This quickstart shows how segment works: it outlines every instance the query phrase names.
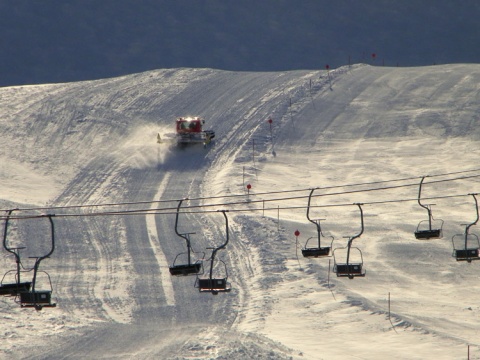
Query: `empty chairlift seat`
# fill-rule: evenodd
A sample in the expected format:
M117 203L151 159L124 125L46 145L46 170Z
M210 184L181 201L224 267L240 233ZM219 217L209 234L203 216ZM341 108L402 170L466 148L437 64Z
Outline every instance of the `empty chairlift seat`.
M466 233L454 235L452 239L453 247L453 251L452 256L458 261L465 261L470 262L473 260L480 260L479 254L480 244L478 236L474 234L468 234L468 227L467 225Z
M415 235L416 239L421 240L437 239L442 238L442 229L432 229L418 230L418 228L416 232L415 230Z
M210 292L216 294L214 293L223 292L228 292L232 289L231 288L226 278L209 278L205 279L198 279L198 288L200 292Z
M479 254L479 249L455 249L454 252L453 256L455 257L457 261L467 261L469 262L473 260L478 260L480 259Z
M329 247L322 247L318 248L306 248L302 249L302 255L305 257L313 257L317 258L318 257L322 257L329 256L331 248Z
M4 284L0 285L0 295L7 296L16 296L21 293L29 291L31 286L31 282L21 282L23 283L18 283Z
M361 277L365 276L365 272L363 270L363 264L361 263L356 263L354 264L336 264L334 268L334 272L336 273L337 277L350 277L350 278L359 276Z
M51 300L51 296L52 292L51 291L43 290L45 291L25 292L20 293L20 302L22 307L35 307L39 305L43 306L54 307L56 306L56 304L52 304Z
M199 263L187 264L174 265L170 267L169 266L169 271L172 276L183 276L194 275L199 274L202 270L202 263L198 262Z

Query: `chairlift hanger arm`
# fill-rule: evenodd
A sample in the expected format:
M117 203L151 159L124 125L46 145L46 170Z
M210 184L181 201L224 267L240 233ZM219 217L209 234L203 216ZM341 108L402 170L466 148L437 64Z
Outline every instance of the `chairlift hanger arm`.
M229 210L218 210L223 213L225 219L226 227L226 239L225 243L213 249L212 254L210 259L211 263L210 268L210 279L214 278L213 277L213 269L215 258L217 251L221 250L221 249L225 248L228 243L229 239L228 219L226 212Z
M469 235L468 234L468 230L469 230L471 226L475 225L478 221L479 220L478 207L478 201L476 196L475 195L477 194L469 194L472 195L474 200L475 200L475 209L477 213L477 217L473 223L467 225L467 227L465 229L465 236Z
M46 258L50 257L50 255L54 252L55 246L55 230L54 223L52 219L53 216L56 216L53 214L49 214L45 216L48 217L51 227L51 248L49 252L45 255L41 257L39 257L39 261L40 261Z
M210 258L211 262L211 271L212 271L214 259L217 252L218 251L226 247L227 243L228 245L229 238L228 219L226 215L226 210L218 210L222 212L225 218L226 226L226 239L225 243L222 244L217 247L210 247L206 249L213 249L212 252L212 254Z
M351 246L354 239L358 238L362 235L364 230L363 211L360 203L356 203L360 211L361 221L361 230L359 234L352 236L348 242L347 249L347 254L346 261L347 267L350 263L350 256Z
M216 248L216 250L219 250L225 248L229 241L229 233L228 222L228 218L226 214L226 212L229 210L218 210L224 215L226 227L226 240L224 244Z
M42 256L34 257L30 257L32 258L36 258L35 266L38 267L38 264L43 260L50 257L50 255L54 252L55 246L55 229L53 219L51 218L56 215L52 214L47 214L49 215L44 215L49 218L48 219L50 223L51 231L51 248L48 253Z
M313 193L317 188L315 188L311 189L308 199L307 210L307 211L306 215L308 220L318 226L318 225L315 221L311 219L309 215L310 211L311 204L311 200Z
M362 205L361 203L357 203L354 205L357 205L360 211L361 226L361 230L358 234L351 237L348 243L349 248L354 239L358 238L363 234L364 230L364 221Z
M419 185L418 198L417 200L419 205L427 210L429 214L429 218L431 215L431 211L427 204L425 205L421 203L421 195L422 187L424 180L427 176L423 176L421 180Z
M176 256L174 260L173 264L169 269L171 275L180 275L184 276L189 275L203 273L203 266L201 262L192 262L192 249L190 239L190 235L196 232L190 232L181 234L178 230L178 225L180 209L183 201L189 198L179 200L179 202L176 210L175 227L175 233L180 237L185 240L187 247L187 264L182 264L180 265L176 264L176 260L180 255L186 253L181 253ZM202 258L205 256L203 254Z
M310 216L311 199L314 191L316 190L316 188L312 188L314 189L311 189L308 200L307 208L307 212L306 215L308 220L316 226L317 232L317 238L318 246L320 249L321 243L321 236L322 234L321 229L320 220L316 221L311 219Z
M51 218L56 215L52 214L46 214L48 215L44 215L49 218L48 219L50 223L51 231L51 247L50 251L46 254L42 256L38 257L36 257L36 259L33 270L32 289L32 293L35 294L35 288L38 269L41 261L49 257L54 252L55 246L55 231L53 219Z
M12 214L15 209L12 209L7 211L7 215L5 219L4 231L3 238L3 246L5 249L7 251L13 254L18 262L19 260L18 255L13 249L8 247L7 244L7 240L8 226L11 214Z
M314 220L316 219L311 219L310 217L311 199L314 191L318 189L319 188L315 188L311 189L308 199L306 215L307 219L318 227L319 226L319 222L321 220L326 220L324 219L320 219Z
M182 204L182 202L186 199L181 199L178 204L176 212L175 229L175 233L179 236L185 239L187 243L188 246L189 244L189 240L185 234L180 234L178 231L178 224L180 208Z
M18 284L20 284L21 280L20 281L21 263L20 256L19 254L19 250L24 248L25 247L13 248L9 248L7 245L7 240L8 226L11 214L12 214L15 209L12 209L7 211L7 215L5 221L3 239L3 246L5 250L13 254L15 258L16 265L17 283Z

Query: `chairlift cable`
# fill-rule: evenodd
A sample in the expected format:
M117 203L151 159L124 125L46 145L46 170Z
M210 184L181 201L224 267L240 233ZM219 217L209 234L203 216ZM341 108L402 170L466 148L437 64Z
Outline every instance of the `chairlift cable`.
M168 208L126 210L97 212L77 214L57 214L57 217L79 217L97 216L120 215L126 215L131 214L135 215L156 214L162 214L164 215L176 213L176 207L166 207ZM184 206L185 213L204 213L211 212L207 210L199 211L188 211L188 209L201 209L211 207L228 207L238 205L249 205L257 203L288 201L308 198L308 195L291 197L254 200L224 203L219 203ZM416 183L407 184L374 188L339 192L316 195L312 197L334 196L375 191L380 191L419 185ZM446 182L450 181L480 177L480 175L474 175L456 178L430 181L429 184ZM26 215L22 216L18 215L10 218L15 219L29 219L49 216L47 215ZM392 202L411 201L411 199L390 200L375 202L365 202L365 204L378 204ZM425 198L423 199L439 199L466 195L451 195L449 196L444 196ZM284 207L280 209L293 209L298 208L304 209L307 207ZM319 207L346 206L346 204L338 205L325 205ZM252 211L251 208L243 210L231 210L234 211ZM267 208L262 208L265 210L271 210ZM5 219L5 217L0 217L0 219ZM61 209L61 206L56 209ZM419 201L418 198L414 200ZM16 209L17 212L21 210ZM316 208L317 206L311 206Z
M77 214L59 213L55 214L55 218L82 217L113 216L130 216L163 215L175 215L176 211L162 211L168 209L149 209L147 210L135 210L111 212L101 212L85 214ZM308 207L301 205L299 206L269 207L255 208L229 209L228 212L235 213L268 211L287 210L304 210ZM417 198L410 198L408 199L399 199L367 202L367 201L361 203L364 205L377 205L402 202L410 202L417 201ZM446 195L442 196L428 197L422 198L425 200L433 200L465 197L471 195L470 193L468 194ZM352 206L351 202L347 203L333 204L328 204L311 206L311 208L328 208ZM183 211L182 214L200 214L215 213L219 210L215 210L203 210ZM45 215L38 215L36 216L23 216L11 217L11 219L20 220L40 218L41 217L45 217ZM160 212L157 210L163 210Z
M26 208L17 208L16 211L32 211L51 210L72 209L93 208L113 206L138 205L146 204L179 202L182 199L169 199L165 200L140 201L132 202L127 202L92 204L67 205L63 206L36 207ZM324 187L320 187L314 188L320 190L328 190L332 189L359 186L371 185L383 183L397 182L417 179L422 177L412 177L386 180L370 182L347 184ZM419 184L410 184L360 190L348 191L326 194L320 194L314 196L316 197L333 195L348 194L358 192L374 191L391 189L401 187L416 186ZM303 192L313 188L305 188L303 189L295 189L256 193L251 195L260 196L286 193ZM218 199L240 197L245 197L245 194L233 194L231 195L214 196L206 197L190 198L189 201L196 201L212 199ZM445 176L480 171L480 169L474 169L470 170L460 171L432 175L428 175L429 178ZM434 183L443 182L480 177L480 173L476 175L448 179L431 181L430 183ZM274 201L288 200L306 198L307 196L297 196L299 197L282 198L263 200L254 200L249 202ZM221 206L230 204L214 204L208 206ZM203 207L208 205L197 205ZM168 208L169 210L175 208ZM189 206L184 208L190 208Z
M174 208L167 208L163 209L154 209L126 210L111 212L112 211L83 214L77 214L59 213L55 214L56 218L65 217L86 217L109 216L126 216L131 215L135 216L142 215L175 215L176 213ZM306 210L306 206L300 205L302 206L267 207L257 208L229 209L230 212L244 212L288 210ZM365 205L376 205L401 202L417 201L417 198L408 198L406 199L383 200L381 201L361 202ZM453 198L469 196L471 194L458 194L456 195L449 195L429 197L422 198L425 200L433 200ZM351 202L347 203L317 205L311 206L311 208L326 208L350 206ZM19 216L11 217L12 220L21 220L41 218L47 215L29 215L27 216ZM183 211L182 214L197 214L214 213L219 210L194 210L192 211ZM210 206L222 206L231 205L233 204L216 204ZM195 206L194 208L201 208L205 206Z

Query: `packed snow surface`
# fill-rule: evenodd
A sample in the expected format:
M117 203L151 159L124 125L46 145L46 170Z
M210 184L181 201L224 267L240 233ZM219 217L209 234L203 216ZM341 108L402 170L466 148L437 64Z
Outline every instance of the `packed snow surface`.
M0 199L3 211L14 209L6 231L8 246L20 248L25 270L51 248L50 227L45 214L55 214L55 252L40 264L36 289L50 289L45 270L50 275L56 307L39 310L23 308L10 297L1 298L2 330L1 358L14 359L418 359L480 358L480 287L476 286L480 261L464 262L453 258L453 238L477 219L474 194L480 191L479 141L480 65L464 64L409 68L374 67L360 64L327 71L231 72L208 69L166 69L95 81L0 88ZM177 255L186 250L186 242L175 233L176 209L182 198L177 231L190 234L195 260L203 260L205 278L209 273L212 249L226 242L227 226L222 210L227 210L229 244L217 252L213 276L227 278L232 291L214 295L197 291L195 276L171 277L169 270ZM201 116L217 136L209 147L193 146L181 149L170 143L157 143L157 134L171 134L176 116ZM425 176L420 197L432 210L434 226L443 220L443 238L420 241L413 236L418 224L428 218L428 212L417 203L420 180ZM352 242L351 261L364 263L365 277L337 277L333 270L335 262L343 263L348 240L360 232L363 210L364 232ZM310 218L321 220L323 246L331 246L335 255L327 258L304 258L301 251L310 237L309 245L314 246L318 230L306 217L309 193L311 197ZM13 256L2 251L0 274L16 268ZM23 279L30 279L32 271L22 273ZM480 232L473 224L469 234ZM13 281L10 272L3 282Z

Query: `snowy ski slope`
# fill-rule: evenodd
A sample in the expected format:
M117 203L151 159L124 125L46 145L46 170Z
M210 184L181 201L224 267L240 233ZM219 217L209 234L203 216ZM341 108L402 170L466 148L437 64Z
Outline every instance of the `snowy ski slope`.
M465 64L410 68L374 67L360 64L328 71L230 72L207 69L166 69L95 81L0 88L0 201L2 209L33 208L37 210L14 211L14 215L55 213L56 250L40 267L51 275L56 308L22 309L8 296L1 300L3 331L0 359L154 359L428 359L472 358L480 360L478 262L457 262L452 256L452 236L463 233L466 224L476 219L472 193L480 192L479 139L480 66ZM211 254L207 248L220 245L225 240L225 221L219 210L228 210L230 242L218 255L226 264L232 291L214 296L197 292L194 277L171 278L167 268L186 246L175 234L175 210L179 199L186 199L184 206L203 206L180 215L179 231L192 233L194 250ZM365 231L354 243L362 252L366 276L358 279L338 278L331 271L334 259L306 259L299 253L308 238L317 234L305 216L309 190L317 187L311 208L312 218L322 218L322 231L334 237L333 248L346 247L347 238L361 230L357 203L363 203ZM200 115L217 134L213 147L181 150L156 142L157 133L172 132L175 116ZM21 253L26 267L33 265L31 258L48 251L48 224L44 217L27 220L11 220L8 235L9 243L27 248ZM434 218L444 220L444 238L427 241L416 240L413 233L426 214L416 201L420 179L427 174L422 194L432 206ZM14 268L14 259L2 251L0 274ZM143 210L142 214L104 215L106 211Z

